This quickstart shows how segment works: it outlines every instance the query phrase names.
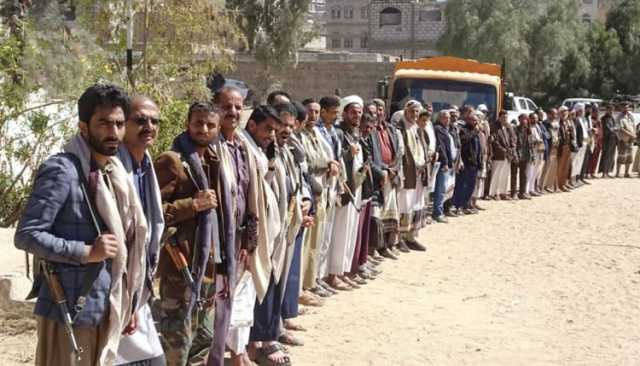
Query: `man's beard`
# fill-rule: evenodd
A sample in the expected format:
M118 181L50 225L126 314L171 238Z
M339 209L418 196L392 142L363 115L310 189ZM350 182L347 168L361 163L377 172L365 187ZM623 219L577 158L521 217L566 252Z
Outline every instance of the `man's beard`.
M121 143L116 139L110 139L100 140L97 138L89 130L88 137L88 143L91 148L96 152L102 155L108 156L112 156L117 155L118 147L109 147L105 146L105 142L116 142Z

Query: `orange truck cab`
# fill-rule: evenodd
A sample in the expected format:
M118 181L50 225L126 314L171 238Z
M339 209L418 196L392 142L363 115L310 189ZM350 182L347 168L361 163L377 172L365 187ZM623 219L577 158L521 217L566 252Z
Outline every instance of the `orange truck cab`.
M483 103L489 110L489 120L496 120L498 111L502 108L502 97L503 93L502 72L500 65L483 63L473 60L444 56L397 62L389 83L382 81L382 88L379 92L387 101L389 115L403 108L405 103L410 99L414 99L422 103L429 103L433 105L434 113L455 106L471 105L475 107Z

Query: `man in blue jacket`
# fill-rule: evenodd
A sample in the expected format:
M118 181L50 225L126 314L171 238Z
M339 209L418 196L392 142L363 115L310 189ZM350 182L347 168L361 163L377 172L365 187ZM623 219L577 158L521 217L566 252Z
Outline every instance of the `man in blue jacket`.
M114 224L124 212L120 210L124 198L133 210L140 213L139 201L134 200L132 186L124 184L126 173L120 163L114 158L125 133L125 122L129 109L129 98L123 90L114 85L94 85L87 89L78 101L80 131L65 147L65 153L52 156L41 165L36 176L32 193L16 231L15 246L47 261L59 279L73 319L73 331L82 350L80 361L76 364L69 339L65 332L62 312L55 302L42 272L36 275L32 292L38 298L35 307L38 324L38 343L36 353L36 365L97 365L113 363L119 336L130 317L131 300L126 308L116 307L110 297L114 283L120 291L116 296L132 300L126 295L136 293L128 290L124 280L130 277L123 272L122 259L132 243L128 234L135 230L135 235L147 235L145 223L140 222L136 228L125 226L124 221ZM132 218L139 221L145 218L140 214ZM113 314L113 308L124 311L120 314ZM141 232L136 229L140 225L145 227Z

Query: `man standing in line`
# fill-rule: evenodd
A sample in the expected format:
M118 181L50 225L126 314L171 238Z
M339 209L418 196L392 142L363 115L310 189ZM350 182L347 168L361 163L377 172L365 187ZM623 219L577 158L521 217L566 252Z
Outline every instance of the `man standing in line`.
M161 317L159 321L163 344L168 365L203 364L207 360L210 346L213 340L214 306L217 296L228 297L228 275L226 265L234 254L229 252L229 247L235 243L235 233L232 227L231 199L228 184L220 171L220 160L213 147L219 132L220 116L211 104L204 102L195 102L190 106L184 131L174 139L172 150L162 153L156 160L154 165L158 178L163 204L165 224L178 228L174 236L168 239L172 248L165 246L161 252L158 274L160 278L160 301ZM192 282L186 276L176 259L176 255L170 255L171 248L185 258L188 265L187 271L192 273ZM216 281L222 281L221 291L216 293ZM225 278L216 274L225 273Z
M321 305L310 293L323 297L330 297L333 293L326 290L317 283L319 267L320 246L324 239L325 228L327 220L328 191L325 187L331 176L336 176L339 171L337 165L333 164L331 156L322 146L322 137L315 128L320 114L320 104L312 100L305 100L307 114L307 118L300 132L300 140L307 158L309 179L313 180L323 188L320 194L316 195L314 205L315 221L305 237L303 260L303 293L300 298L300 303L304 305Z
M360 176L363 163L362 150L359 143L359 127L362 115L363 101L359 96L350 96L341 99L342 113L342 119L337 128L337 138L342 149L343 172L340 177L340 203L336 210L335 221L341 225L334 226L331 240L332 244L330 251L328 283L337 290L349 290L360 287L357 283L351 280L347 275L350 271L357 238L358 214L360 209L362 181Z
M398 134L395 127L386 121L385 106L384 101L375 98L373 101L377 108L377 124L376 131L372 133L376 135L380 143L381 151L381 159L387 172L387 179L382 189L383 204L379 209L375 207L372 214L377 225L382 225L383 244L385 245L378 249L379 254L383 257L396 260L398 258L389 250L398 242L399 216L397 202L397 188L400 183L399 173L400 173L402 157L400 153Z
M141 363L152 366L162 366L166 363L163 350L160 341L152 316L149 302L153 293L153 279L158 262L160 241L164 228L164 222L160 192L156 176L148 150L156 140L160 123L159 108L151 99L145 96L137 96L132 100L130 112L127 118L124 139L118 150L118 157L129 175L130 179L135 187L143 209L149 229L147 237L147 254L145 262L145 287L137 298L137 309L132 315L132 320L125 329L119 347L116 365L137 365Z
M445 185L447 177L454 166L454 160L452 155L452 151L454 144L453 139L449 132L450 116L448 111L444 110L439 112L437 122L434 128L435 132L438 161L440 164L435 181L433 207L432 217L434 221L441 223L446 223L448 222L444 215L444 201L446 185Z
M490 186L489 197L495 200L504 199L508 199L508 192L511 163L510 162L513 156L513 152L511 146L508 117L506 111L503 110L499 112L498 125L493 132L491 137L492 153L492 176Z
M457 210L457 214L472 214L478 211L470 209L470 201L474 191L479 170L482 166L482 154L479 129L477 128L478 118L473 110L465 115L464 123L460 127L459 132L461 143L461 156L463 163L463 168L457 173L455 190L454 192L453 203Z
M329 255L331 248L334 244L331 239L333 234L335 221L336 207L338 200L338 177L342 169L340 162L342 158L342 150L341 141L338 139L334 125L337 118L338 112L340 105L340 98L333 96L325 96L319 101L320 107L319 119L315 127L317 135L320 136L321 145L327 155L331 160L329 169L330 173L326 178L323 185L327 191L327 204L325 220L325 228L322 241L319 243L318 256L318 268L317 283L323 290L335 292L335 289L323 280L329 276Z
M135 310L135 298L144 288L144 272L147 229L145 217L134 187L120 161L115 157L125 132L125 123L130 104L128 95L118 86L97 84L88 88L78 100L79 131L64 147L64 153L52 156L41 165L36 176L33 189L17 228L14 241L17 248L33 254L46 263L36 276L30 297L38 297L34 312L38 319L36 365L47 366L79 365L94 366L114 364L121 335ZM54 301L52 286L60 288L68 306L68 315ZM81 352L73 349L65 323L65 318L73 319L69 325Z
M615 163L615 155L617 143L618 141L616 123L613 113L613 105L607 103L606 107L606 111L601 121L603 138L603 147L600 162L599 171L602 175L603 178L611 178L611 172L613 171Z
M633 142L635 139L635 123L633 115L632 116L629 103L623 103L621 112L617 119L617 127L618 125L617 136L618 140L617 147L618 154L616 172L616 177L619 177L622 165L625 166L624 178L629 178L631 177L629 173L632 162L633 156L632 157Z
M403 252L416 251L425 251L426 247L416 241L420 227L420 217L424 203L424 187L422 178L426 167L426 151L418 133L418 117L422 107L418 101L410 100L406 104L398 124L398 128L401 133L405 148L403 158L403 178L402 187L397 193L400 216L400 240L398 244L398 249Z
M518 116L519 125L512 130L515 138L518 159L511 162L511 195L513 200L516 196L520 199L532 199L526 192L527 182L526 168L532 158L529 146L529 136L528 117L525 113Z
M541 187L548 193L554 193L558 191L558 162L560 151L560 125L557 117L558 113L556 109L552 107L547 114L547 120L543 123L549 135L548 146L548 155L544 169L544 180Z

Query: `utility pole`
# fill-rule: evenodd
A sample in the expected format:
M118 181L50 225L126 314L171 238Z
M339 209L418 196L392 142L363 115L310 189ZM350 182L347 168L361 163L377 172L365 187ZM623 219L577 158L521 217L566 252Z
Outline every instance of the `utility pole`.
M134 87L132 72L133 60L133 33L134 29L133 8L133 0L127 0L127 17L128 19L126 39L126 64L127 76L131 87Z

